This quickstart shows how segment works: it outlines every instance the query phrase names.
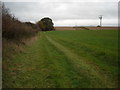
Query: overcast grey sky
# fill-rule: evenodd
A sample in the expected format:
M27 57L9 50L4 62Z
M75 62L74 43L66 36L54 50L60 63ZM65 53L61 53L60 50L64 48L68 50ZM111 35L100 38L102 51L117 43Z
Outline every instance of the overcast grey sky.
M102 22L104 26L109 25L117 25L118 23L118 1L120 0L36 0L32 1L34 0L29 1L31 0L24 2L26 1L22 2L24 0L14 0L14 2L10 2L11 0L3 0L5 1L9 1L9 2L5 2L6 7L7 7L10 9L11 13L15 15L19 20L23 21L27 21L36 22L40 20L41 18L45 17L49 17L52 19L55 26L75 26L75 25L79 26L88 25L92 26L96 26L99 24L99 20L98 16L101 15L103 15L103 20Z

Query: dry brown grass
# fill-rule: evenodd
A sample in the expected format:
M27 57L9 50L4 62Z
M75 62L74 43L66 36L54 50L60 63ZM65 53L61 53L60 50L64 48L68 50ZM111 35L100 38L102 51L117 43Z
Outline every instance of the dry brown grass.
M32 44L33 41L37 40L37 36L36 36L29 38L21 39L21 41L12 40L14 41L8 40L3 38L2 43L2 55L4 61L7 57L8 58L10 59L14 58L15 55L24 51L24 47L25 45L29 45Z
M26 44L31 44L29 43L33 41L33 38L35 38L38 31L37 27L33 27L34 25L35 24L30 25L26 24L27 23L22 22L17 19L12 15L10 14L8 9L3 5L2 8L2 42L3 40L2 44L3 48L2 46L3 61L4 60L7 58L9 58L9 59L14 57L16 55L14 54L21 53L23 51L23 47L22 46Z

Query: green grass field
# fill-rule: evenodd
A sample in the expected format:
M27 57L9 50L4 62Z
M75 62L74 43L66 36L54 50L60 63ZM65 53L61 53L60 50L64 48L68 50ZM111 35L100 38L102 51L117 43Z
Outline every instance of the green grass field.
M82 30L80 31L58 31L40 32L38 35L37 40L34 41L31 45L25 46L24 47L24 51L20 53L15 55L14 59L10 60L7 58L2 62L7 64L8 69L3 72L3 88L5 87L10 88L8 87L15 88L114 88L118 87L117 82L118 84L118 30L98 30L100 31L94 30L96 31L90 30Z

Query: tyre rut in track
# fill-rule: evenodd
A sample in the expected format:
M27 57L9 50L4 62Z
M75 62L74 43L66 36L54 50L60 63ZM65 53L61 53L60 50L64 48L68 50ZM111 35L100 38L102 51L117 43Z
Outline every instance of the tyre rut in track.
M82 71L82 73L84 73L86 75L90 75L93 81L93 82L97 82L95 81L98 80L101 82L98 84L103 84L103 86L107 87L111 88L109 87L114 87L115 85L116 84L112 82L109 78L109 77L103 75L105 74L100 73L100 68L96 66L90 64L85 60L84 60L78 55L72 52L71 51L70 49L57 42L50 37L46 35L45 35L49 42L59 49L61 51L71 60L73 65L74 65L76 69Z

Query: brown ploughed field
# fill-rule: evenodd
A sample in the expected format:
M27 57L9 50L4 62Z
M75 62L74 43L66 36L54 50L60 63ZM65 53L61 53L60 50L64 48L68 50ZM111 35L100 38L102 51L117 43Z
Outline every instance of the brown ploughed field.
M117 27L55 27L55 30L59 30L57 31L62 30L117 30L119 28Z

